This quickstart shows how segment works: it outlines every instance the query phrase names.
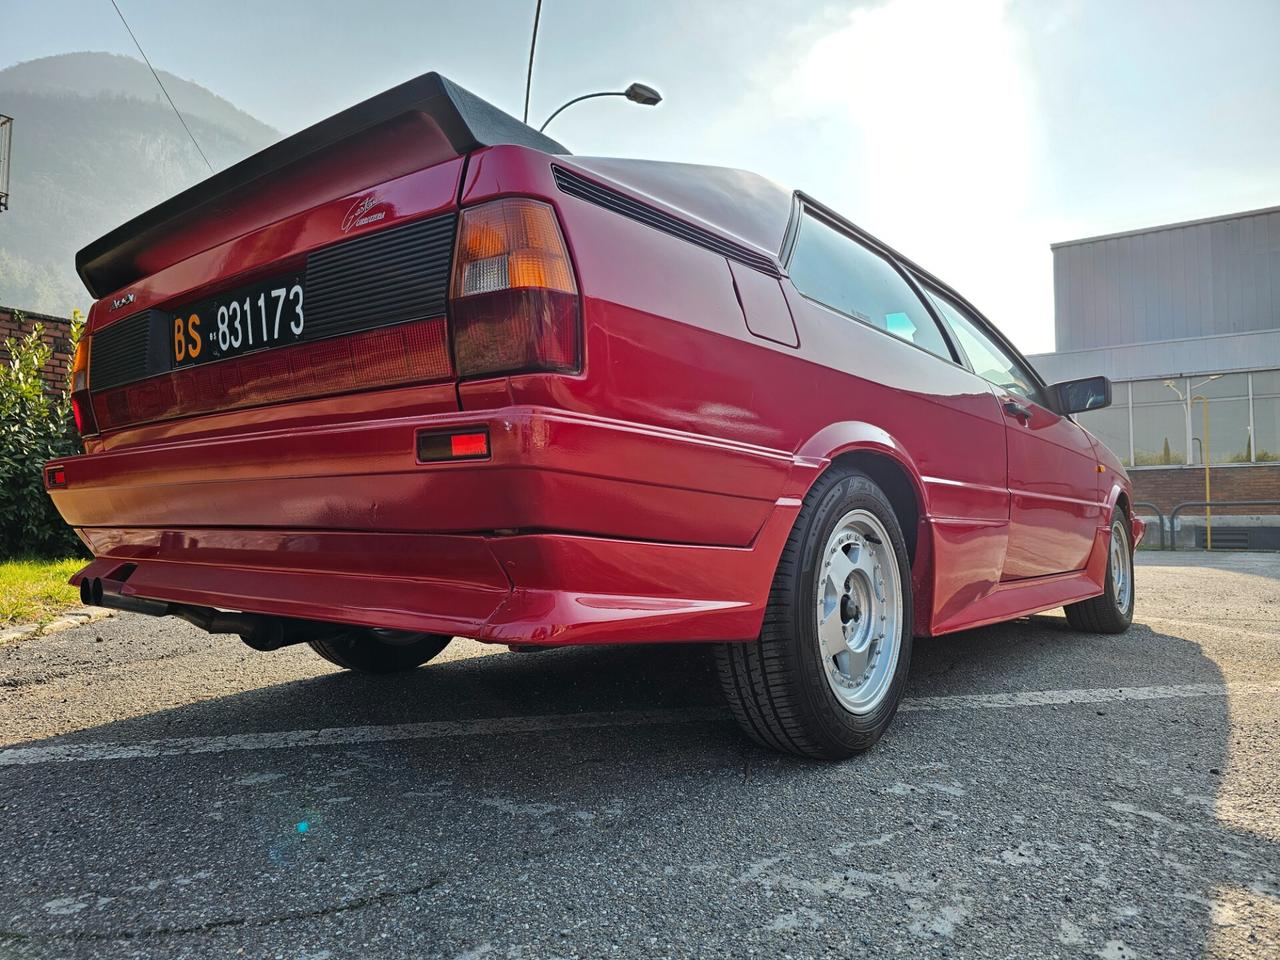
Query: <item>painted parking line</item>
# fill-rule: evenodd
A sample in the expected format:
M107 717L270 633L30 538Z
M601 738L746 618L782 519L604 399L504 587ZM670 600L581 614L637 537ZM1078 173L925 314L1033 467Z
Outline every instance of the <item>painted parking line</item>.
M395 725L361 726L150 740L128 743L111 742L0 749L0 767L69 762L145 759L199 754L479 736L516 735L581 729L688 724L726 717L724 710L716 708L675 709L502 717L460 721L435 721ZM912 698L902 702L901 711L949 711L1212 697L1255 694L1280 694L1280 684L1248 683L1216 684L1212 683L1137 687L1047 690L994 694Z
M1137 701L1226 696L1231 694L1280 693L1280 684L1254 683L1159 685L1123 688L1103 688L1027 691L1002 694L966 695L914 698L902 702L899 709L903 711L924 710L956 710L1043 706L1047 705L1086 704L1121 701Z

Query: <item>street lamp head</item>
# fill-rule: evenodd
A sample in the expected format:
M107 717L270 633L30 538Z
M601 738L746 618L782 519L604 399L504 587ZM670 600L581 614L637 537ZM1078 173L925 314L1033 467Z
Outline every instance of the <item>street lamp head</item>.
M661 102L662 98L658 91L646 85L638 83L632 83L625 91L626 98L641 105L655 105Z
M661 102L662 97L654 88L638 83L633 83L623 91L604 91L582 95L568 101L557 108L539 128L539 132L544 131L551 121L569 106L587 99L622 96L633 102L643 105L655 105Z

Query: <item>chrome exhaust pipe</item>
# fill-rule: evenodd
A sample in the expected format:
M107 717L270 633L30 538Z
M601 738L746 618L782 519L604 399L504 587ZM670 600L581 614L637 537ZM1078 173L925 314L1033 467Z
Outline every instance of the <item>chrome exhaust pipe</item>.
M100 578L84 578L80 584L81 600L86 604L158 617L175 616L211 634L236 634L252 649L266 652L306 641L307 633L296 630L286 630L286 622L280 618L260 614L225 612L209 607L168 602L121 594L119 588L121 581L104 581Z
M164 616L170 614L172 605L166 602L122 595L117 589L104 588L103 582L100 578L84 579L80 585L82 601L89 605L104 607L153 616Z

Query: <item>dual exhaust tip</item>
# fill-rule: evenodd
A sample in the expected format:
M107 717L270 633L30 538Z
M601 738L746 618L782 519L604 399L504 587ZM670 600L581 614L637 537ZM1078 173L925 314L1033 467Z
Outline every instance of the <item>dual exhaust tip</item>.
M121 594L120 587L136 567L128 565L120 571L121 579L83 578L79 585L81 600L85 604L158 617L175 616L212 634L236 634L251 648L261 651L271 651L307 640L306 633L291 628L297 621L258 614L229 612L202 606L169 602Z

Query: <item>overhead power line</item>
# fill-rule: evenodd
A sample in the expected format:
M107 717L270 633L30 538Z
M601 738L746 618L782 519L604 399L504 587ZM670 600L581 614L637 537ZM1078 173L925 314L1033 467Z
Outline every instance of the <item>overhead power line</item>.
M164 95L210 172L214 172L213 168L163 83L115 0L110 0L115 10Z
M525 123L529 123L529 89L534 83L534 50L538 49L538 21L543 13L543 0L538 0L538 5L534 9L534 35L529 42L529 73L525 73ZM116 0L111 0L112 4Z

